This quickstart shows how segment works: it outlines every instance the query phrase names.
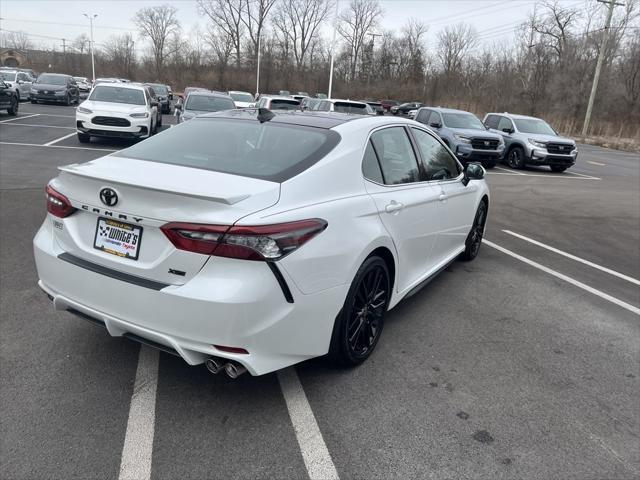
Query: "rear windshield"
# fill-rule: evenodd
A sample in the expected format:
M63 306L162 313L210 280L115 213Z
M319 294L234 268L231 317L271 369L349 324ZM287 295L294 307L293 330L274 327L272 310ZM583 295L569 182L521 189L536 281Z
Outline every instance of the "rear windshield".
M135 89L97 85L93 90L88 100L116 103L139 105L145 105L144 91Z
M228 98L204 95L191 94L187 97L187 101L185 106L185 110L213 112L224 110L232 109L236 108L234 102Z
M486 129L480 120L472 114L464 113L442 113L443 119L445 125L450 128L471 129L486 130Z
M360 114L364 115L368 114L367 104L361 104L346 102L334 102L334 110L335 112L355 114Z
M168 91L166 86L162 85L156 85L154 84L149 86L153 89L157 96L158 95L164 95L164 96L168 95Z
M270 109L287 110L297 110L299 107L299 102L293 99L289 100L283 99L272 99L270 105Z
M260 123L256 120L242 120L223 118L204 118L200 117L172 128L113 155L115 157L125 157L202 169L277 182L282 182L302 172L321 159L338 144L340 137L335 131L317 128L268 122Z
M230 93L231 98L235 101L241 102L250 103L254 102L254 99L252 95L248 93Z
M67 77L58 75L42 74L37 78L37 83L43 84L60 85L66 85L66 81Z

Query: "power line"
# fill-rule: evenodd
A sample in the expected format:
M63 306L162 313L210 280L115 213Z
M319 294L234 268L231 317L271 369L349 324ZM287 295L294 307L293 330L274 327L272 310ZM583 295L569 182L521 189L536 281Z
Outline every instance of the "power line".
M31 23L46 24L64 26L69 26L82 28L86 28L86 25L80 24L59 22L42 20L28 19L22 19L4 18L3 16L3 20L8 21ZM107 29L116 30L131 31L133 28L120 27L100 25L94 27L97 29Z

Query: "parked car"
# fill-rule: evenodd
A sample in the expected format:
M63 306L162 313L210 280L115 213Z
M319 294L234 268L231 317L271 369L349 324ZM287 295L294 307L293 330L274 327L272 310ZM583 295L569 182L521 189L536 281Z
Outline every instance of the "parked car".
M237 106L229 95L211 92L196 92L189 93L183 105L175 105L179 111L178 120L178 124L194 118L198 115L225 110L231 110L236 108Z
M316 93L316 98L321 99L326 99L328 98L326 94L322 93Z
M418 110L415 120L428 126L438 134L446 144L463 164L474 161L479 161L487 168L493 168L502 158L504 154L505 144L500 135L490 132L474 114L465 111L435 107L424 107Z
M156 96L160 106L161 113L171 114L171 103L169 97L169 92L165 84L149 83L144 84L151 87Z
M149 137L155 133L158 127L162 125L162 116L159 110L159 104L153 97L153 93L148 86L137 84L111 83L103 83L95 86L87 99L76 110L76 124L78 140L82 143L88 143L91 137L104 137L137 139Z
M375 115L374 111L367 103L355 101L338 99L326 99L320 101L318 105L313 109L316 111L334 112L363 115Z
M80 92L88 92L90 91L92 87L91 82L86 78L88 77L77 77L75 76L73 77L77 84Z
M504 158L509 166L520 170L527 165L548 165L553 172L562 172L575 164L578 152L576 144L574 140L560 136L548 123L541 119L527 116L511 114L506 113L490 113L485 116L484 121L485 126L493 132L500 134L506 143L506 153Z
M303 111L309 110L311 111L316 110L317 107L321 101L320 99L308 97L304 97L300 103L300 109Z
M19 97L17 92L7 83L1 80L0 81L0 110L6 110L10 116L16 116L18 112L19 106Z
M302 102L303 99L307 98L306 96L297 94L295 94L291 97L300 102Z
M32 85L30 93L30 97L31 103L36 103L40 101L53 102L60 102L70 106L73 103L79 104L80 92L76 82L72 76L64 74L48 73L42 73Z
M253 108L255 105L255 101L254 97L251 93L247 92L239 91L229 91L228 94L233 100L237 108Z
M434 133L412 121L397 118L273 112L269 115L237 109L204 115L123 150L85 163L62 166L46 188L48 214L33 241L39 284L58 310L65 310L105 327L111 335L124 336L178 355L192 365L204 363L212 373L224 370L233 379L245 371L257 376L324 354L345 365L359 365L373 353L383 330L386 312L460 257L470 261L479 254L490 196L481 165L462 166ZM452 296L434 296L433 300L448 309Z
M296 93L298 94L297 95L304 97L308 97L310 96L308 92L300 91Z
M121 79L109 77L106 77L96 78L93 84L94 86L100 83L125 83L120 80Z
M400 102L394 100L390 100L389 99L385 100L381 100L381 104L386 112L389 112L392 107L401 105L400 104Z
M173 100L173 91L171 86L170 85L166 85L167 90L168 92L168 96L169 100Z
M256 104L256 108L264 108L272 110L298 110L300 107L300 102L291 97L281 96L276 96L262 95Z
M286 90L280 90L279 92L279 96L283 96L287 97L291 96L290 91Z
M19 100L25 100L29 99L32 86L32 82L30 77L27 73L14 70L2 70L0 73L0 80L4 81L8 86L16 92Z
M381 103L380 102L370 101L365 101L365 103L369 105L377 115L384 115L384 109Z
M422 107L424 104L417 102L408 102L397 106L393 106L390 108L390 112L395 115L401 114L406 115L412 110L416 110Z

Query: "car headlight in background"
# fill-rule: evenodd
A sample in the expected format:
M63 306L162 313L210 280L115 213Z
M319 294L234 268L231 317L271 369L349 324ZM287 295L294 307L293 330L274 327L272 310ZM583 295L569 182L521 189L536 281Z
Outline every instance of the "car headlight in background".
M83 107L78 107L77 110L78 113L89 114L94 113L91 110Z
M532 145L539 148L546 148L547 144L543 142L538 141L533 139L528 139L528 142Z
M462 143L469 144L471 143L471 139L465 136L456 134L454 136L456 140L457 140Z
M129 115L130 117L135 118L148 118L149 116L148 112L145 112L141 113L133 113Z

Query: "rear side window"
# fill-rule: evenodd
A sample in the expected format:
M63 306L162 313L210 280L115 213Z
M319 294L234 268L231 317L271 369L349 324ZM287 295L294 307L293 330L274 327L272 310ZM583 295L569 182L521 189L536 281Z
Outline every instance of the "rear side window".
M225 118L196 118L117 153L112 157L125 157L202 169L277 182L283 182L307 169L321 159L336 146L341 136L335 131L317 128L282 124L271 122L260 123L256 120L241 120Z
M488 115L484 123L486 127L494 129L498 129L498 125L499 117L495 115Z
M364 177L374 182L378 183L383 184L384 182L377 156L371 142L372 141L368 141L363 160L362 169Z
M416 182L420 181L420 174L417 161L409 139L405 130L403 127L392 127L374 132L371 136L371 140L377 154L385 181L384 183L390 185Z

